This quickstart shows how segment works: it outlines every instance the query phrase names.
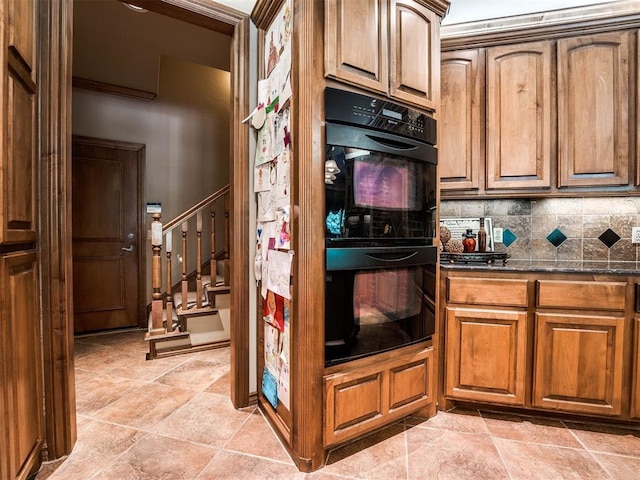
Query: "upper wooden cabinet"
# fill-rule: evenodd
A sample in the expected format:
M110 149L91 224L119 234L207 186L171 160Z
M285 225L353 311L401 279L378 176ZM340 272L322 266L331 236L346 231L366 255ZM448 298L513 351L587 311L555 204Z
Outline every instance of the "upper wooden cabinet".
M489 48L487 52L487 79L486 136L487 159L486 189L527 188L548 189L551 185L550 175L552 154L551 150L552 86L552 44L548 42L529 43Z
M326 0L325 5L325 75L368 90L375 91L428 110L436 110L440 90L439 61L440 53L439 30L442 13L427 7L428 2L412 0Z
M625 185L629 183L629 159L632 155L629 140L629 130L630 92L630 51L632 35L629 31L610 33L558 40L558 137L559 187Z
M443 197L460 198L476 195L489 197L538 196L574 194L601 195L603 191L640 194L640 128L637 120L640 95L639 65L640 41L637 29L640 19L637 7L628 2L621 7L619 20L605 6L545 13L543 21L535 14L493 20L487 23L472 22L442 28L441 99L439 132L441 193ZM485 81L486 99L476 88ZM585 15L590 16L589 25L575 20Z
M441 104L439 112L440 119L439 126L440 133L439 148L439 172L442 190L478 190L484 174L485 156L484 136L485 116L485 52L483 48L465 51L443 52L441 63Z

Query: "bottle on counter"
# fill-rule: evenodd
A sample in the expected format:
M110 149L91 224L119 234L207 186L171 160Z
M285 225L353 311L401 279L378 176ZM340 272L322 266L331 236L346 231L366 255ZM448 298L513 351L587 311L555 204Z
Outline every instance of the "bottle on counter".
M465 234L463 234L463 238L462 242L464 250L464 253L472 253L475 251L476 243L476 235L472 233L472 229L467 229Z
M477 242L478 252L486 252L487 246L487 236L484 223L484 218L480 218L480 225L479 229L477 233Z

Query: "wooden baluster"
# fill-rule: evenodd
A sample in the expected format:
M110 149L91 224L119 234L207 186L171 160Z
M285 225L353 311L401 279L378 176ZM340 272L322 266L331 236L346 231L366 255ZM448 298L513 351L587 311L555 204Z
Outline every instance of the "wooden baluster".
M215 258L216 238L216 212L215 210L216 204L215 200L210 206L211 220L211 254L210 261L211 281L211 285L216 287L217 269L217 263Z
M229 194L224 194L225 221L225 234L224 257L224 285L229 286L230 284L230 238L229 239L230 232L229 201Z
M149 327L149 334L155 334L164 333L163 322L163 296L161 290L162 276L161 259L162 237L162 223L160 222L161 214L157 213L153 215L153 220L151 224L152 265L152 290L151 324Z
M188 292L187 269L187 242L188 224L186 221L182 223L182 281L181 285L182 299L182 310L188 310Z
M173 312L172 289L172 271L171 267L172 247L172 239L173 231L171 230L166 233L165 238L167 264L166 301L166 326L167 332L173 331Z
M202 256L202 213L200 210L196 215L196 287L196 304L197 308L202 308L203 304L203 290L201 270Z

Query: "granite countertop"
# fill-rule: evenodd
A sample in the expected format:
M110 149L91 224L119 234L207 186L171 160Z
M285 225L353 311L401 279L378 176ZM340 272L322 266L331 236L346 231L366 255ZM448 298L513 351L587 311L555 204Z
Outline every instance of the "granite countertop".
M528 260L519 260L509 259L505 265L500 259L493 264L481 263L465 263L459 262L451 263L447 261L441 261L440 267L447 269L456 269L489 271L534 272L579 273L614 274L636 275L640 274L637 262L580 261L550 261Z

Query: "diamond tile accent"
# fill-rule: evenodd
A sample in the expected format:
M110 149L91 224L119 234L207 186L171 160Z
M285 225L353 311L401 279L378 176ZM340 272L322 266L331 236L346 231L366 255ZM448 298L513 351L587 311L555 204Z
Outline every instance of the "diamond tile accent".
M556 247L560 246L567 238L567 237L562 231L557 228L556 228L545 238Z
M513 242L517 240L517 237L512 231L507 228L506 227L503 231L503 243L506 247L510 246Z
M610 248L616 243L620 240L621 237L615 232L609 228L598 237L601 242L605 244L608 248Z

